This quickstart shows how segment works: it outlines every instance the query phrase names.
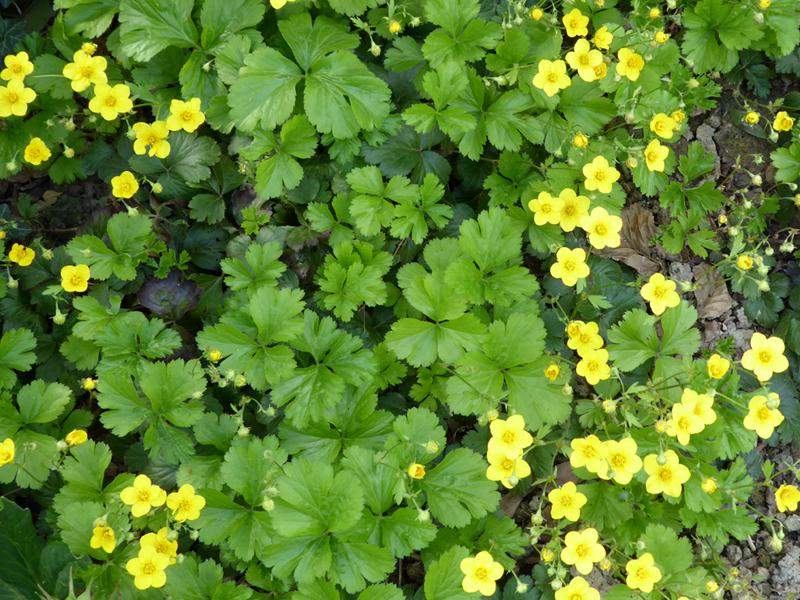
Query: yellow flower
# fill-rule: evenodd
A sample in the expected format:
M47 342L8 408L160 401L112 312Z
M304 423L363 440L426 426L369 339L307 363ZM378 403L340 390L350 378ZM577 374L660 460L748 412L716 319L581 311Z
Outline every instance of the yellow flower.
M743 119L746 123L750 125L754 125L758 123L760 119L760 114L754 111L750 111L745 114Z
M558 224L561 217L560 213L563 206L563 200L559 197L553 197L549 192L540 192L536 198L529 201L528 206L530 210L534 213L534 224L541 226L547 224Z
M8 254L8 257L10 261L22 267L29 266L33 261L36 255L35 251L33 249L17 243L14 243Z
M65 436L65 440L68 446L76 446L85 443L88 439L88 435L86 431L81 429L74 429Z
M397 21L396 20L392 20L389 24L388 28L390 33L397 35L400 32L402 28L401 24Z
M592 247L598 249L602 249L606 247L614 248L619 247L621 242L620 233L622 226L622 220L619 216L611 215L602 207L595 207L588 216L581 220L581 227L589 234L589 241Z
M530 15L533 20L538 21L544 16L544 12L541 8L535 7L537 8L533 8L530 12Z
M580 320L570 320L565 327L565 331L570 339L576 337L580 334L582 327L586 324Z
M27 106L36 99L36 93L33 89L25 87L21 79L10 80L6 87L0 87L0 117L19 116L24 116L27 112Z
M10 464L14 461L15 453L15 446L14 441L10 438L5 438L0 444L0 467Z
M672 406L672 417L668 423L666 433L672 437L676 437L679 443L684 446L689 444L691 435L699 433L704 429L705 425L693 412L690 407L681 403L677 403Z
M556 520L564 518L575 523L580 517L581 508L587 503L587 497L578 491L574 482L566 482L562 487L551 490L548 495L548 499L551 504L551 517Z
M491 438L488 445L489 451L496 451L511 456L517 456L526 448L532 445L533 441L533 437L525 429L525 423L524 418L520 415L511 415L506 420L498 419L493 420L490 425Z
M108 554L112 553L116 546L116 539L114 530L110 527L102 525L94 527L90 541L90 547L96 549L101 549Z
M295 2L297 0L270 0L270 4L273 8L277 10L283 8L286 4L291 2Z
M106 74L107 62L105 58L101 56L94 57L80 49L73 56L73 62L66 64L62 70L62 75L71 81L71 88L76 92L83 92L92 85L107 84L108 79Z
M599 536L597 530L593 528L587 528L580 531L571 531L566 534L565 539L565 546L560 555L561 561L568 565L574 565L577 571L583 575L589 574L593 569L594 564L599 562L606 557L606 552L603 546L598 543Z
M199 518L201 510L205 507L206 501L204 497L196 494L193 485L185 484L179 488L177 492L170 493L166 500L167 507L173 511L173 515L176 520L180 522L195 520Z
M706 590L709 594L713 594L718 591L719 587L718 583L714 580L708 580L705 585Z
M487 480L498 481L506 488L512 488L518 483L519 479L527 477L531 474L531 470L530 465L521 457L521 451L514 455L510 455L506 452L497 447L490 446L487 451L487 459L489 463L486 473Z
M565 57L566 61L572 69L576 70L580 78L588 82L595 81L595 76L594 68L603 62L603 57L600 51L595 49L591 49L589 42L582 38L577 40L572 51L568 52Z
M560 191L559 198L561 201L561 205L558 223L563 231L568 232L573 231L580 223L584 217L588 216L588 210L590 203L589 198L581 195L577 195L574 190L567 188Z
M652 19L656 19L660 17L661 16L661 12L659 8L655 7L654 7L649 10L649 18Z
M586 253L582 248L569 249L571 248L563 247L556 252L556 262L551 265L550 270L551 276L560 279L567 286L575 286L578 280L586 278L590 273L590 267L585 263Z
M607 66L605 62L604 62L594 68L595 74L595 80L600 80L604 78L607 74Z
M33 137L25 148L23 156L25 161L36 166L48 160L51 156L51 152L42 139L38 137Z
M777 508L779 512L796 511L800 502L800 491L795 485L782 484L775 492L775 500Z
M669 154L669 147L661 145L661 144L657 139L653 139L647 146L644 151L644 154L646 165L649 171L654 172L663 172L665 169L665 161Z
M169 133L166 122L157 120L150 124L142 122L135 123L132 128L136 138L133 146L134 152L138 155L142 155L147 152L150 157L155 156L158 158L165 158L169 155L170 149L170 145L166 138ZM150 146L149 152L146 148Z
M627 562L626 567L626 584L630 589L639 590L645 593L649 593L653 591L654 586L662 577L661 571L655 566L655 562L652 554L648 552L637 559L633 559Z
M616 66L616 71L618 75L627 77L631 81L635 81L639 78L641 71L644 67L645 63L643 58L638 54L629 48L623 48L618 51L617 56L619 61Z
M81 51L90 56L94 55L97 50L97 45L92 42L84 42L80 48Z
M464 558L460 563L460 570L464 576L462 582L462 589L467 593L479 592L482 596L490 596L494 594L496 590L496 581L502 577L504 570L501 564L495 561L490 553L486 551L482 551L473 557Z
M599 381L609 379L611 374L610 366L607 364L608 358L608 353L604 348L587 352L578 363L576 367L576 373L581 376L591 385L596 385Z
M173 99L170 104L170 115L166 121L166 125L170 131L176 131L183 130L190 133L194 131L205 122L205 116L201 109L201 102L200 98L193 98L187 101L182 101L177 99Z
M721 379L728 372L731 362L728 360L715 353L708 359L707 366L707 372L709 376L714 379Z
M63 267L60 272L61 280L61 287L67 292L84 292L88 289L88 285L90 277L90 270L88 266L83 263L78 265L67 265Z
M767 397L760 395L754 396L749 402L748 409L749 411L744 420L744 424L745 428L756 432L759 437L766 439L771 437L775 428L783 422L784 418L778 407L780 406L780 399L777 393L771 393Z
M26 76L32 73L34 69L34 65L29 59L27 52L21 51L15 55L11 54L4 57L4 62L5 68L0 73L0 78L7 81L17 80L21 82Z
M680 298L676 290L676 286L675 282L666 278L660 273L654 273L640 291L642 298L649 303L653 314L660 315L668 308L673 308L678 306L680 302Z
M773 374L788 370L788 361L784 355L784 342L778 337L772 337L768 338L761 333L757 332L752 335L750 342L750 348L742 356L741 363L744 368L753 372L759 381L763 382L769 380Z
M691 389L687 388L682 391L681 404L687 407L696 418L700 419L704 426L713 424L716 420L717 416L713 408L714 398L707 394L699 394Z
M546 547L541 550L540 554L541 558L545 563L549 563L553 561L555 557L555 553L549 548Z
M718 486L716 481L713 477L709 477L702 480L701 485L701 489L707 494L712 495L718 490Z
M654 40L659 44L663 44L667 42L670 38L670 34L667 33L662 30L658 30L654 35Z
M592 473L597 474L601 473L606 474L608 467L603 450L602 443L598 437L593 434L583 438L575 438L571 440L570 445L572 451L569 458L571 466L575 468L583 467Z
M754 262L752 257L746 254L742 254L737 257L736 264L739 269L744 270L750 270L753 266Z
M658 136L664 139L672 139L674 132L678 125L674 119L665 113L658 113L650 120L650 130Z
M164 586L166 582L166 578L165 569L170 565L170 558L157 552L151 547L141 548L137 557L128 561L126 565L126 569L128 573L134 576L134 585L139 590L145 590L151 588L160 588Z
M577 148L582 149L587 147L589 142L588 137L584 134L579 132L574 135L572 141L572 145Z
M93 391L96 387L96 383L94 379L89 377L82 379L81 384L82 389L86 391Z
M105 83L97 83L94 89L94 96L89 103L89 108L92 112L100 114L103 119L109 121L116 119L122 113L130 112L133 108L133 104L130 98L130 89L125 84L117 84L112 87Z
M426 471L424 465L417 463L412 463L407 469L407 473L411 478L419 480L424 478Z
M670 118L678 124L685 120L686 116L682 111L678 110L671 112Z
M609 31L607 26L603 25L603 26L596 30L595 34L593 38L593 42L596 47L603 50L608 50L610 46L613 41L614 35Z
M166 492L158 486L153 484L148 476L141 474L135 478L133 485L122 490L120 494L120 498L124 504L131 506L131 514L135 517L139 517L147 514L151 508L162 506L167 500Z
M762 10L766 10L771 7L772 1L772 0L759 0L759 8Z
M537 73L533 78L532 82L535 87L544 91L547 96L551 97L557 94L561 89L565 89L571 85L571 79L566 73L566 63L562 60L551 61L546 59L539 60Z
M157 553L165 556L170 559L169 564L173 564L177 555L178 541L170 539L170 532L167 527L163 527L156 533L149 532L140 538L140 549L151 548Z
M609 478L621 485L626 485L632 480L633 476L641 470L643 464L641 459L637 454L638 446L633 438L627 437L618 441L610 440L603 442L602 448L604 457L610 470L606 473L600 476L605 479Z
M560 366L556 363L550 363L544 370L544 374L546 378L550 381L555 381L560 373Z
M788 113L785 111L781 111L776 114L773 124L773 129L776 131L789 131L793 128L794 122L794 118L789 117Z
M678 455L672 450L667 450L660 456L656 454L649 454L644 459L644 469L648 476L646 483L646 491L651 494L662 494L673 497L679 497L682 492L682 485L688 481L691 475L689 469L680 463Z
M603 339L599 334L599 325L595 322L591 322L585 323L581 321L575 321L575 326L567 342L569 348L576 351L582 357L587 353L603 347Z
M219 362L223 356L222 352L217 349L213 349L208 352L208 354L209 360L214 363Z
M600 600L601 597L599 591L595 589L581 576L576 576L565 586L555 592L555 600Z
M620 177L619 171L613 166L611 166L606 158L602 156L597 156L591 162L584 165L582 169L583 174L586 179L585 184L586 189L590 191L598 190L601 193L610 193L613 185Z
M112 191L112 195L117 198L122 198L127 199L132 197L139 189L139 185L135 177L131 172L126 170L111 179Z
M567 37L582 37L588 35L588 30L587 26L589 22L589 17L582 14L580 10L575 8L563 16L562 21L566 30Z

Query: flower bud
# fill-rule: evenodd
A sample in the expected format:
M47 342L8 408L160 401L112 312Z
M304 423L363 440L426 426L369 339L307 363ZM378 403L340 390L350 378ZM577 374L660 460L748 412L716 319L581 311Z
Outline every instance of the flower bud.
M667 462L667 460L663 452L660 452L657 458L657 463L661 466L665 465Z
M13 171L12 172L17 170L18 166L16 162L12 160L13 161L8 161L5 165L6 170L11 171Z
M740 232L737 226L731 226L729 229L729 234L732 238L733 237L737 236Z
M70 159L74 157L75 153L74 149L68 146L64 146L64 148L63 153L66 158Z
M430 514L428 510L419 510L417 516L417 520L421 522L429 522L430 520Z
M419 17L415 16L416 17L412 17L409 23L411 27L417 27L421 24L421 20Z
M275 503L273 499L268 497L265 497L262 501L261 505L262 509L268 512L272 511L275 507Z
M199 531L194 529L190 531L189 536L192 540L196 541L199 537Z
M758 174L753 174L755 175L751 175L751 183L755 186L761 186L763 182L763 181L762 177Z
M431 453L435 453L439 451L440 447L440 445L434 440L430 440L425 444L425 448L426 452Z
M381 47L373 42L372 41L369 51L372 55L376 57L380 56L381 52Z
M758 282L758 289L763 292L767 292L770 291L770 285L767 279Z
M552 580L550 584L552 589L554 590L558 590L562 588L563 587L563 583L559 580Z
M151 189L153 193L158 194L162 193L163 191L163 185L158 182L155 182L151 184Z
M719 588L719 587L718 583L714 580L708 580L705 584L705 588L708 593L712 594L716 592Z
M537 512L531 515L531 522L532 524L537 526L542 524L543 522L543 517L541 513L542 512Z
M573 389L571 385L567 384L565 384L562 388L562 394L566 396L571 396L573 392Z
M753 17L754 21L758 24L763 24L764 20L764 14L760 12L756 12Z
M61 325L65 323L66 319L66 315L60 311L58 307L56 307L56 311L53 317L52 318L53 323L57 325Z
M237 435L240 437L248 437L250 433L250 428L243 425L242 424L237 431Z
M65 129L70 132L75 130L76 126L73 120L70 118L65 121L64 124Z
M700 82L695 78L691 78L688 82L688 87L691 89L696 89L700 86Z
M769 245L765 247L764 252L766 256L773 256L774 254L774 249L770 246Z
M519 594L524 594L528 592L529 587L527 583L518 580L516 588L516 593Z
M62 441L64 440L59 440L56 444L58 450L63 452L65 450L69 447L67 443L68 442Z

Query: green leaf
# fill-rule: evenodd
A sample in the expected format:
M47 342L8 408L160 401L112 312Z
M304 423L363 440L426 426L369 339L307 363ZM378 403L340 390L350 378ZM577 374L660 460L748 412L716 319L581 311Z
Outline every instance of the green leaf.
M796 142L785 148L779 148L773 151L770 155L774 166L777 170L775 176L777 181L784 183L793 183L800 179L800 144Z
M679 538L676 532L671 528L658 524L650 524L639 541L644 545L645 550L653 555L655 562L666 580L691 568L693 555L692 546L689 540L685 538Z
M395 561L392 555L387 549L367 543L341 540L335 537L331 545L332 557L332 563L329 577L344 587L348 592L353 593L363 590L367 582L372 583L382 581L395 567Z
M291 344L299 351L311 356L308 366L299 366L292 377L276 385L272 392L272 402L277 406L285 406L286 416L295 427L302 428L310 421L322 421L327 409L333 408L342 398L347 384L358 386L370 382L376 373L376 363L371 353L363 348L360 340L337 329L335 322L327 317L320 319L316 313L306 310L304 317L304 333Z
M453 215L453 209L449 206L440 203L444 194L444 188L437 177L432 174L427 174L419 188L419 197L413 200L406 198L399 200L393 211L393 217L390 232L395 238L404 238L409 237L417 244L422 244L429 232L429 219L435 227L440 229L448 223Z
M223 568L212 560L208 559L200 562L193 555L186 555L182 561L170 568L167 583L164 589L167 594L187 600L249 600L253 594L253 590L246 586L240 586L232 581L223 581Z
M379 4L379 0L329 0L330 7L338 13L347 15L348 16L354 16L362 13L369 8L372 8Z
M259 163L256 173L256 192L263 198L271 198L279 196L286 190L295 189L300 183L303 176L303 169L296 158L308 158L313 156L317 143L315 130L304 115L296 115L287 121L281 128L279 140L270 133L263 134L265 139L261 146L268 151L274 151L273 155ZM260 141L256 138L256 145Z
M68 32L75 33L81 33L90 39L101 37L111 24L119 7L119 0L54 0L54 9L66 9L64 16L64 25Z
M404 359L413 366L428 366L438 358L445 362L451 363L458 359L465 349L474 347L483 331L483 326L477 318L470 314L466 314L454 319L438 323L433 323L410 318L401 319L395 322L385 339L388 346L399 358Z
M450 60L460 63L476 61L483 57L486 49L494 48L502 37L502 30L498 23L491 22L477 18L480 3L476 0L431 0L425 4L425 15L430 22L440 27L428 35L422 49L426 59L435 67Z
M0 338L0 389L13 387L17 380L17 374L13 371L25 372L29 370L36 360L36 355L34 351L36 347L36 339L29 329L9 329Z
M279 448L277 438L270 436L261 439L256 437L242 438L235 438L225 456L221 471L224 483L243 497L246 502L252 507L260 506L265 497L265 490L273 484L287 458L287 453Z
M459 567L461 561L469 555L468 549L460 546L455 546L442 554L438 559L427 566L424 583L424 596L426 600L470 600L474 596L463 591L461 584L463 577Z
M683 177L686 184L712 171L715 163L713 155L705 150L700 142L695 141L689 144L686 155L681 156L679 170Z
M207 502L198 520L194 522L199 532L200 541L210 544L216 544L231 550L238 559L249 562L255 555L260 554L271 539L272 533L270 514L262 510L248 509L238 504L223 494L213 489L202 489L198 492L205 498Z
M656 318L640 309L635 309L626 313L622 320L609 330L608 335L609 342L608 349L610 358L616 367L625 372L633 370L657 354L658 350L658 339L655 328Z
M273 48L261 47L246 58L237 78L231 86L228 101L231 111L230 115L238 128L244 131L253 131L258 127L270 131L288 119L294 107L296 96L295 86L302 79L302 74L297 65Z
M176 462L182 447L178 444L171 446L165 436L174 435L177 439L182 433L178 428L187 428L198 422L203 413L203 406L199 399L207 386L200 363L195 360L186 362L178 359L168 363L143 363L135 377L136 386L129 375L112 371L100 377L97 385L99 406L105 410L100 417L103 424L117 435L124 436L144 424L148 425L144 438L144 445L151 453Z
M696 352L700 344L700 335L698 329L693 327L697 320L697 310L690 304L683 299L677 307L666 310L661 319L663 331L660 354L691 356Z
M581 519L589 523L596 524L599 529L611 529L619 526L633 517L633 510L630 502L625 499L624 492L616 486L601 482L579 485L579 491L587 496L587 503L581 510Z
M220 154L219 145L211 138L181 131L175 133L171 133L169 137L171 148L170 154L164 159L146 156L133 156L130 160L131 167L138 172L146 175L157 176L157 180L163 187L163 195L180 197L186 193L186 184L196 184L206 180L211 176L211 167L219 160Z
M122 0L120 6L121 40L125 54L138 61L147 62L162 50L170 46L185 48L196 47L198 40L198 33L191 15L194 5L194 0L175 0L166 5L158 0Z
M485 477L486 464L480 456L466 448L460 448L451 452L420 481L420 487L425 493L431 514L447 527L461 527L469 523L471 519L482 517L496 508L500 497L496 489L496 484Z
M402 591L394 585L390 584L381 584L377 585L373 585L367 588L359 595L357 600L404 600L405 597Z
M267 5L259 0L205 0L200 13L200 23L202 30L201 43L204 48L209 49L224 41L234 34L244 29L258 26L261 22Z
M595 84L575 78L570 86L560 93L558 107L572 127L576 130L588 135L593 135L600 132L603 128L617 113L616 106L612 100L606 97L602 89Z
M111 499L110 494L104 492L103 482L106 470L110 464L112 455L108 445L90 440L71 449L70 456L65 457L61 472L65 483L61 488L54 500L54 507L58 513L63 514L69 506L81 502L89 502L106 503Z
M28 424L51 422L58 418L72 398L71 390L63 384L57 383L46 383L40 380L36 380L24 386L18 391L17 402L22 422Z
M219 350L225 357L219 367L223 372L229 369L244 375L249 385L258 390L266 390L268 383L275 384L291 375L295 366L293 351L285 344L303 331L303 320L301 316L304 306L302 290L293 289L279 289L268 286L262 287L252 294L250 301L239 309L227 311L216 325L204 328L197 336L197 344L207 353L212 350Z
M283 252L281 245L276 242L271 242L260 244L254 242L248 246L243 259L237 258L228 258L221 261L220 266L225 276L224 280L226 285L233 290L247 290L248 293L252 294L263 286L275 286L279 278L286 269L286 265L279 260Z
M24 488L40 489L48 479L51 470L55 468L60 453L55 439L50 436L35 432L29 429L23 429L14 434L14 439L16 451L13 463L0 467L0 483L9 483L14 480L17 486Z

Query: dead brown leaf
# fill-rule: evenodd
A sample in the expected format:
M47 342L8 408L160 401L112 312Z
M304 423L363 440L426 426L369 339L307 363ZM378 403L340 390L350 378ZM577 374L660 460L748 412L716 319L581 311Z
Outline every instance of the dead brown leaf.
M700 264L693 268L696 284L695 295L699 318L705 319L715 319L729 311L734 301L729 294L725 280L710 265Z
M617 248L607 248L601 251L595 251L599 255L604 256L623 263L636 270L638 274L644 277L648 277L659 270L659 264L651 258L654 245L651 241L656 232L656 228L653 215L649 210L637 205L624 208L621 212L621 217L623 221L623 227L621 233L621 245Z

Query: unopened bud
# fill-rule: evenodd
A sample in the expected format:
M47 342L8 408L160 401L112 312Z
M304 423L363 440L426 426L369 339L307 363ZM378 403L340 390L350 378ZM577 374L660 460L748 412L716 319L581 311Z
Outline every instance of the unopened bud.
M68 146L65 146L63 152L64 156L69 159L73 158L75 156L75 152L74 149Z
M65 323L66 319L66 315L60 311L58 307L56 307L56 311L53 317L52 318L53 323L57 325L61 325Z
M250 428L243 425L237 430L237 435L240 437L248 437L250 433Z
M262 501L261 505L262 509L268 512L272 511L275 507L275 503L273 499L271 498L264 498Z
M381 47L373 42L370 47L369 51L372 55L376 57L380 56L381 52Z
M700 86L700 82L695 78L691 78L688 82L688 87L692 89L696 89Z
M430 514L428 510L419 510L417 516L417 520L421 522L429 522L430 520Z
M758 289L763 292L767 292L770 291L770 285L767 279L763 280L758 281Z
M755 174L751 176L751 183L755 186L761 186L763 182L761 175L757 174Z

